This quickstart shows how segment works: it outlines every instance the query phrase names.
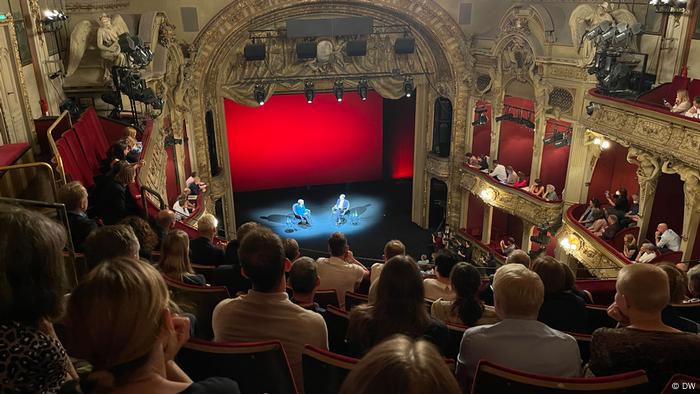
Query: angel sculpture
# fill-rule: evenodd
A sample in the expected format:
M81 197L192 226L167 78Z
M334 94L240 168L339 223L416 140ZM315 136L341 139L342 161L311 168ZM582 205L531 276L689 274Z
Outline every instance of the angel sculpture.
M629 27L637 23L637 19L632 12L626 9L620 8L612 10L608 2L604 1L595 8L588 4L582 4L575 8L570 17L569 22L573 44L581 58L581 65L587 65L591 63L595 54L595 46L594 42L584 39L585 34L590 31L603 22L607 21L612 24L626 23ZM637 48L634 42L632 50Z
M99 49L101 58L103 59L104 75L105 80L110 80L110 71L112 66L127 66L127 60L126 55L122 53L118 41L120 35L124 33L129 33L129 29L123 19L120 15L115 15L111 18L106 14L102 14L99 19L101 24L98 27L96 22L91 20L83 20L76 25L71 33L70 42L70 49L68 65L66 71L66 76L72 75L77 69L85 53L86 49Z

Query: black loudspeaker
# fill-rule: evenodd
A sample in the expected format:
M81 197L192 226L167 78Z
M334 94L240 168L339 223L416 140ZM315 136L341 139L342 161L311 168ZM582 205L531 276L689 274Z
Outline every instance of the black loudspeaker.
M311 59L316 58L317 54L317 44L314 42L301 42L296 45L296 51L298 59Z
M266 48L264 44L253 43L245 46L244 49L244 56L247 61L254 61L265 60L266 56Z
M349 56L365 56L367 53L367 40L352 40L347 42L346 47L346 54Z
M401 38L396 38L395 45L394 49L396 54L410 54L414 53L415 49L415 39L412 37L405 37Z

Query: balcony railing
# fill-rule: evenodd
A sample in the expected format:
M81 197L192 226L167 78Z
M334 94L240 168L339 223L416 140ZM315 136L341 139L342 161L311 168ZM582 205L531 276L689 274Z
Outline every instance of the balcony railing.
M645 101L637 101L603 96L594 90L590 90L586 96L594 105L592 115L582 119L583 124L591 129L625 145L633 145L647 151L655 153L662 157L673 156L677 161L685 163L695 167L700 167L700 121L677 114L670 113L665 107ZM672 100L676 96L667 98Z
M619 270L631 262L623 255L623 253L617 250L610 244L593 234L586 228L578 222L577 218L579 214L583 212L586 206L578 204L569 208L563 218L563 224L557 234L561 247L578 260L587 268L592 275L602 279L617 277Z
M426 164L426 170L427 172L440 178L447 178L449 175L449 169L450 163L449 158L440 157L432 153L428 153Z
M479 197L487 204L500 209L538 227L547 228L559 223L562 213L563 205L562 201L548 201L538 197L524 190L500 183L485 173L469 167L465 167L460 170L461 175L460 184L462 188Z

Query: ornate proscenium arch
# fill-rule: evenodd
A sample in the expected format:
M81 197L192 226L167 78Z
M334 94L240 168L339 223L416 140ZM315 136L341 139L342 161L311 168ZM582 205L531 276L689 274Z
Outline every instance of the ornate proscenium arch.
M414 195L414 221L424 223L426 218L427 196L425 192L428 179L423 169L429 145L432 122L430 104L425 111L420 108L421 102L432 103L437 96L444 96L451 99L455 109L452 133L452 157L456 169L463 154L467 117L466 108L472 76L472 60L469 41L449 14L433 0L312 0L301 2L293 0L242 0L230 4L209 22L195 41L194 56L191 60L187 72L188 106L192 115L190 126L197 150L196 167L200 174L210 175L205 117L206 110L213 110L216 118L216 141L224 169L223 174L210 179L212 195L215 199L224 197L225 224L228 232L232 233L235 222L233 211L233 194L227 167L227 155L222 154L226 146L223 106L223 98L231 95L223 85L231 74L231 58L242 54L243 47L248 41L248 30L264 27L282 27L285 20L298 17L359 15L373 17L377 20L398 22L409 26L416 40L416 52L421 64L430 75L429 81L422 77L416 81L419 89L417 109L415 162ZM459 202L451 204L458 210Z

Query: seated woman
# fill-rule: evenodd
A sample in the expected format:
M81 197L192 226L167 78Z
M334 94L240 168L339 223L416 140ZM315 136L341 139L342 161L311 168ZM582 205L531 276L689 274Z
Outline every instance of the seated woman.
M605 217L604 211L601 209L595 208L592 210L591 217L592 223L589 229L590 232L599 237L603 234L608 224L607 220Z
M136 168L125 161L118 161L111 170L114 175L110 178L106 179L96 192L98 201L97 201L99 213L105 225L117 224L121 220L130 215L138 215L139 211L138 207L129 190L129 185L135 182Z
M121 220L119 224L130 226L139 242L139 256L144 260L149 261L152 259L152 255L158 242L158 236L147 221L137 216L129 216Z
M465 166L472 167L470 168L480 169L480 162L479 158L475 155L471 153L467 153L465 156Z
M647 263L653 260L659 255L657 247L652 243L643 243L640 247L639 252L635 260L636 263Z
M527 176L524 172L520 171L517 172L517 173L519 180L512 185L517 188L522 188L527 187L528 181Z
M559 200L559 198L556 192L555 186L551 184L547 184L546 187L544 195L542 197L547 201L555 201Z
M607 226L601 235L601 238L608 241L612 240L617 233L622 229L622 227L619 222L619 218L613 214L608 214L608 219L607 217L608 224Z
M618 219L624 218L625 214L629 211L629 203L627 195L627 191L624 186L620 186L613 196L611 196L609 191L605 191L605 196L609 204L613 206L612 208L608 208L607 211L608 214L612 214L618 217Z
M425 305L422 277L416 263L410 256L400 255L391 258L385 265L377 284L377 301L373 304L366 304L355 307L350 313L349 319L348 338L351 355L360 357L366 353L376 344L393 335L400 333L415 338L423 337L434 343L444 354L447 344L448 333L445 324L430 317Z
M517 249L517 245L515 244L515 240L514 238L509 236L500 241L499 245L501 254L507 257L511 253L516 249Z
M585 305L585 301L569 290L566 270L570 268L549 256L536 258L530 265L530 269L539 275L544 285L545 295L538 316L538 320L557 330L578 333L585 333L587 328L587 311Z
M67 315L69 334L77 339L76 356L84 358L92 364L94 370L81 382L81 386L91 386L91 392L151 393L179 393L222 392L239 393L237 384L227 378L211 378L195 383L175 364L174 357L189 337L189 319L171 313L168 291L161 274L151 266L129 258L120 258L103 262L91 271L75 289L69 299Z
M590 347L590 358L588 366L591 372L597 376L603 376L628 372L640 369L645 370L651 386L647 392L660 392L672 376L678 373L694 376L700 376L700 338L697 334L685 333L667 325L662 320L662 311L670 302L668 277L662 269L654 265L646 264L631 264L622 268L617 276L615 301L608 309L608 314L624 327L620 328L600 328L593 332Z
M65 232L61 226L43 215L14 206L0 205L0 305L0 391L11 393L56 393L66 380L78 378L66 353L53 328L53 321L62 317L64 306L64 283L66 279L62 252L66 242Z
M589 200L589 203L586 209L579 219L578 222L589 228L592 224L594 220L592 216L593 209L601 209L601 202L596 198L592 198L594 199Z
M452 270L450 277L452 287L456 293L456 297L454 301L445 300L441 298L437 299L431 306L431 316L446 323L452 323L470 326L492 324L499 321L494 308L491 306L486 306L478 297L478 293L481 283L481 277L477 269L473 266L464 262L459 262Z
M545 188L540 179L538 177L534 182L529 188L529 192L538 197L539 197L543 198L545 193Z
M664 98L664 105L668 108L670 112L675 113L684 113L690 109L692 105L687 89L681 89L677 91L676 98L673 104L669 103Z
M517 172L513 169L514 168L510 165L506 167L506 173L507 175L506 180L506 184L511 186L515 186L515 184L519 182L520 179Z
M187 284L196 285L206 285L206 280L204 276L199 274L195 274L191 266L189 256L189 237L183 230L172 230L166 234L162 244L160 259L158 266L159 270L166 276L177 281Z
M623 241L623 254L630 260L635 260L637 253L637 241L633 234L625 234Z

